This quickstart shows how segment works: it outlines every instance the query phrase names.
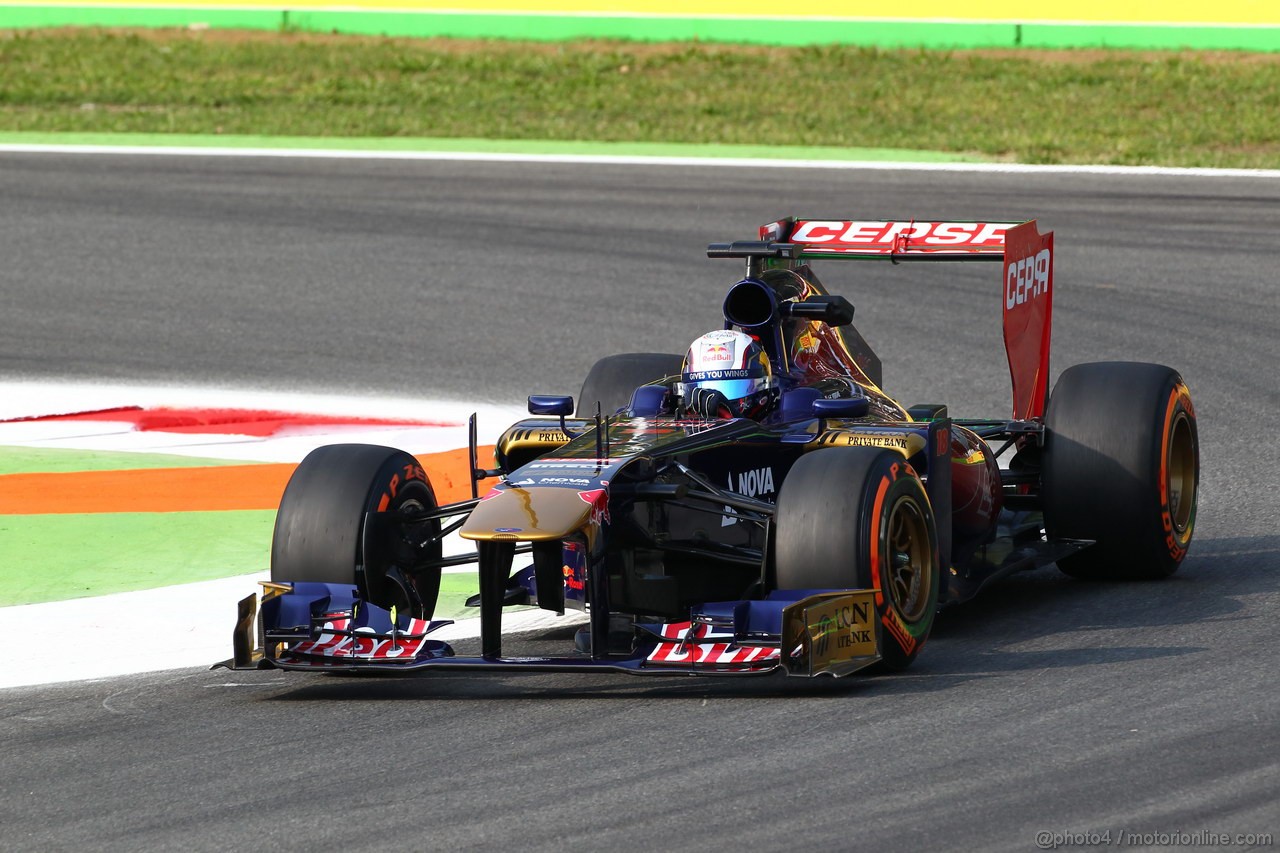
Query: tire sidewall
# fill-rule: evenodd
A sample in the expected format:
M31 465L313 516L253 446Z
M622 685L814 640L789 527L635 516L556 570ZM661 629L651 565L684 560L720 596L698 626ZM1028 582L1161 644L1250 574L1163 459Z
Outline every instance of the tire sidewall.
M1193 456L1194 478L1198 485L1199 469L1198 434L1194 407L1187 387L1179 377L1169 394L1163 426L1158 469L1160 526L1165 548L1162 557L1169 573L1175 570L1185 557L1193 537L1198 506L1199 488L1192 493L1187 521L1180 530L1174 519L1175 510L1170 503L1167 485L1170 477L1168 445L1173 436L1175 426L1183 423L1189 428L1196 451Z
M388 544L386 532L371 521L374 513L397 513L408 505L420 511L438 507L431 483L424 470L413 456L401 452L380 467L371 482L364 509L361 539L362 591L371 602L380 603L390 600L391 590L386 578L386 571L394 563L406 571L406 580L412 584L427 616L433 612L438 596L440 577L439 571L413 572L414 564L441 557L442 547L439 538L439 522L429 523L424 526L435 530L434 544L414 555L407 547Z
M864 516L865 533L862 539L867 550L858 567L858 580L864 587L877 589L876 604L881 627L881 651L883 668L902 670L918 655L928 639L936 612L940 585L936 523L923 486L917 474L905 460L893 462L869 487L871 511ZM890 518L894 507L902 500L913 502L924 517L928 532L931 559L930 586L923 611L913 618L902 610L895 596L889 594L885 557L891 550Z

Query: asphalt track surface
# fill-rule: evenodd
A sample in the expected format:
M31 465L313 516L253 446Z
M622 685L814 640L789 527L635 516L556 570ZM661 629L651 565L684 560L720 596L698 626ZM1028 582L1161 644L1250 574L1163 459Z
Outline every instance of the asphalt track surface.
M5 850L440 849L1035 849L1038 833L1280 833L1280 691L1274 614L1280 609L1280 540L1275 533L1280 299L1276 277L1280 182L1273 180L545 165L11 155L0 158L0 373L379 392L511 402L533 391L573 393L594 358L620 350L676 351L717 323L720 298L737 265L701 257L707 241L752 237L754 226L782 214L1039 219L1057 235L1054 367L1108 358L1166 362L1182 370L1199 410L1203 476L1196 540L1180 573L1164 583L1102 584L1072 581L1051 568L1012 578L976 601L943 613L919 662L904 676L814 681L454 674L419 679L337 678L195 670L0 692L0 822ZM910 401L943 401L958 415L1005 414L1009 395L999 336L999 267L975 264L946 267L851 265L829 270L828 283L856 303L860 328L884 358L887 389ZM38 637L6 637L4 655L20 654L24 643L93 643L63 624Z

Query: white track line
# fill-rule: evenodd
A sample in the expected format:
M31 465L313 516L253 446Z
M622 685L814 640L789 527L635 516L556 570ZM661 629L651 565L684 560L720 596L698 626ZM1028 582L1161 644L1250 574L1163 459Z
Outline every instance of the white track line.
M1073 165L1042 165L1007 163L937 163L906 161L879 161L661 156L430 151L355 150L308 148L240 148L167 146L10 144L0 144L0 153L231 157L309 158L376 160L504 162L542 164L583 164L662 167L713 167L950 172L1029 174L1085 174L1174 177L1249 178L1280 179L1280 170L1141 166Z
M0 609L0 622L14 642L0 665L0 688L89 680L197 666L210 666L231 656L231 638L238 600L259 589L256 582L268 579L265 573L135 592ZM582 623L585 617L572 611L563 616L540 610L523 610L503 614L504 632L539 630ZM479 618L467 618L433 632L432 638L446 641L480 637Z

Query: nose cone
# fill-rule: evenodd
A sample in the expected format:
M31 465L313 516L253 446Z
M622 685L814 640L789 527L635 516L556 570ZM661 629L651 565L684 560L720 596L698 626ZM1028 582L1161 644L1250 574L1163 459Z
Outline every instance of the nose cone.
M477 505L459 531L462 538L481 541L540 541L559 540L579 530L591 521L593 512L607 505L607 493L601 489L581 492L573 488L536 486L531 488L512 487L491 493Z

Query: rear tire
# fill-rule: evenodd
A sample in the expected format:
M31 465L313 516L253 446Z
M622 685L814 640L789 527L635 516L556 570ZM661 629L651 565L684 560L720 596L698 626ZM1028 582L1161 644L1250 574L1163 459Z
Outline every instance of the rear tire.
M577 401L577 417L594 417L597 401L603 414L610 415L628 406L636 388L680 373L683 365L683 356L659 353L626 353L606 357L596 362L587 375Z
M272 543L271 580L357 585L363 598L375 604L424 619L432 615L439 594L440 568L426 569L423 564L441 557L440 522L399 523L395 515L417 513L437 507L432 486L416 459L403 451L372 445L347 444L320 447L308 454L292 475L279 506Z
M1057 562L1062 571L1077 578L1131 580L1162 578L1172 574L1182 562L1193 535L1198 488L1199 458L1196 418L1189 392L1180 375L1169 367L1143 363L1111 362L1076 365L1063 372L1052 393L1046 415L1042 492L1046 532L1050 538L1093 539L1096 544Z
M911 664L927 640L936 612L940 585L937 537L934 517L924 487L913 469L894 451L870 448L833 448L807 453L789 471L779 492L775 518L774 559L776 584L779 590L877 588L876 611L882 626L880 645L882 669L902 670Z

